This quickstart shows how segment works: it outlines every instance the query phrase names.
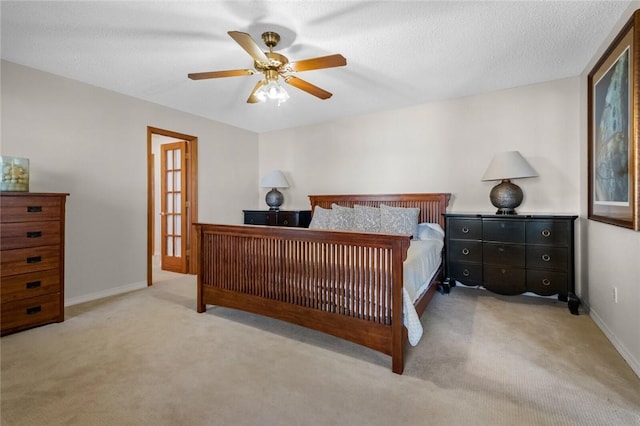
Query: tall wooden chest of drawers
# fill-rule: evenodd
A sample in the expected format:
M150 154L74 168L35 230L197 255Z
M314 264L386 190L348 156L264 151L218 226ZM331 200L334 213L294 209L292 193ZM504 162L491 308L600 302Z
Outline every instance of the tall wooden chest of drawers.
M457 282L472 286L482 286L493 292L506 295L512 295L530 292L544 296L558 295L559 300L568 302L568 306L572 314L578 314L579 300L575 294L574 270L574 222L577 216L569 215L514 215L446 214L446 267L449 284Z
M66 194L51 193L4 192L0 194L0 258L1 334L3 335L54 322L64 322L64 250Z

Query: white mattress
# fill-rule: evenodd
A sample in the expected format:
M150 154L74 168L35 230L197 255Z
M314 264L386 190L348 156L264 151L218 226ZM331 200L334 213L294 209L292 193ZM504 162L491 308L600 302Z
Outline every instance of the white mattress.
M416 346L423 334L423 329L419 318L414 306L414 302L428 289L430 282L440 265L444 243L442 239L431 239L427 240L412 240L403 267L403 323L408 331L408 340L412 346Z

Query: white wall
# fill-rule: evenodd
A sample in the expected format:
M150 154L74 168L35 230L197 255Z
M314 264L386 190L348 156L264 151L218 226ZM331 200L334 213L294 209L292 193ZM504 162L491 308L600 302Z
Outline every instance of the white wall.
M74 81L3 61L1 65L2 121L2 154L30 158L30 192L68 192L66 240L66 299L68 304L146 284L147 216L147 125L199 137L199 220L222 223L241 223L243 208L253 204L258 196L257 180L257 135L253 133Z
M450 192L454 195L449 211L496 212L489 200L489 193L495 182L482 182L481 178L495 153L507 150L519 150L539 173L540 177L517 180L526 195L519 212L561 212L578 214L580 207L579 182L579 78L561 80L487 94L346 119L325 124L260 134L260 175L277 168L284 171L293 187L283 190L286 199L283 208L309 208L308 193L327 193Z
M583 252L583 284L591 316L635 371L640 377L640 233L631 230L586 219L588 202L588 158L587 90L588 74L636 9L640 9L640 1L633 1L625 13L586 67L580 78L581 98L580 128L581 132L580 158L581 170L581 225L584 237ZM618 291L618 303L614 302L612 295L614 286Z

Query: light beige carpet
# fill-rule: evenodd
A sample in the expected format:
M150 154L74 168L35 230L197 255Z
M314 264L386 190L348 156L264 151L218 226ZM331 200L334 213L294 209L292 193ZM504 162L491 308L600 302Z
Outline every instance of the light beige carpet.
M389 357L338 339L275 320L228 309L210 307L206 314L195 312L195 277L166 274L166 279L150 288L68 308L66 321L1 338L1 418L3 426L24 425L517 425L640 425L640 380L586 314L573 317L562 303L525 296L501 297L480 290L456 287L449 296L436 295L422 318L426 333L418 346L407 348L405 375L392 374Z

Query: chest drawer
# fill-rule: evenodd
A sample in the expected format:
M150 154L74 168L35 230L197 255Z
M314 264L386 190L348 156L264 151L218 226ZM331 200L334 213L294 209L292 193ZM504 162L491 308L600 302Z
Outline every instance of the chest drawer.
M525 267L526 254L524 245L516 244L485 243L483 245L483 260L485 264L503 265L515 267Z
M61 291L60 274L60 269L49 270L6 277L2 279L0 286L1 303L14 301L20 299L42 295Z
M0 252L1 262L1 276L3 277L57 268L60 263L60 246L43 246L45 247L27 248L23 249L5 250Z
M60 198L56 197L41 197L35 196L25 197L7 196L1 199L0 222L18 222L31 221L60 220L62 202Z
M526 273L524 268L515 268L489 265L485 265L483 275L484 286L489 290L499 294L508 295L514 295L524 293L526 290Z
M551 269L565 271L568 269L568 251L566 247L527 246L527 267L530 268Z
M244 211L244 224L259 225L269 225L269 220L270 216L266 212L260 211ZM275 216L272 215L272 220L275 221Z
M2 304L2 311L1 315L2 325L2 334L19 329L23 329L56 321L62 321L60 301L60 295L56 293L52 294L24 299Z
M483 222L483 240L486 241L520 243L525 243L525 222L518 220L501 220L485 219Z
M482 240L482 221L479 219L471 219L453 218L448 221L447 230L450 239L457 239Z
M481 263L452 262L449 266L449 277L468 285L480 285L483 281L483 268Z
M482 263L482 242L478 241L451 240L449 244L449 256L451 261L475 262Z
M571 233L569 226L573 224L563 221L533 221L526 224L526 240L528 244L533 244L550 245L566 247L569 246L569 241Z
M3 223L0 224L0 249L2 250L50 245L55 245L60 243L60 221L46 221L44 222Z
M544 270L527 270L527 275L526 284L527 290L543 296L548 296L561 293L566 290L568 282L568 275L563 272Z
M298 214L295 212L279 212L279 213L277 217L277 225L280 226L297 226L298 222Z

